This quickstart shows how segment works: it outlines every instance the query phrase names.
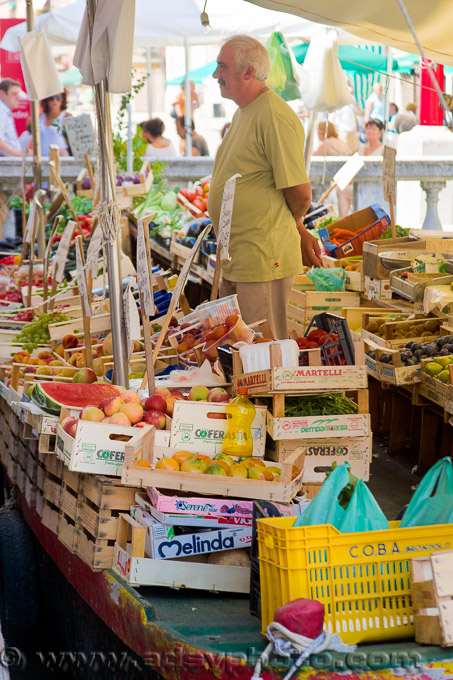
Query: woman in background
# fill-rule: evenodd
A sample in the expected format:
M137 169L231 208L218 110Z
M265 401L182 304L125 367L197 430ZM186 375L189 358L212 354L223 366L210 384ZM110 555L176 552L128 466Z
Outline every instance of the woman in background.
M365 144L361 143L359 144L358 149L359 154L365 156L383 156L384 146L382 142L382 138L384 127L384 125L382 121L378 119L370 119L365 125L365 129L367 141Z
M65 137L64 120L72 115L67 111L67 101L66 92L62 93L45 98L40 103L42 109L42 113L40 117L40 128L42 144L42 153L44 156L49 155L49 146L52 144L58 145L60 156L70 156L70 151L66 136Z

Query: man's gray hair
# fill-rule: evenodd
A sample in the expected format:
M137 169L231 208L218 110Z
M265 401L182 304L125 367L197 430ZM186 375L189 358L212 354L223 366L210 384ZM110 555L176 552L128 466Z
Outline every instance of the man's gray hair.
M228 40L225 44L234 46L236 68L241 71L245 70L250 66L254 67L255 71L254 77L260 81L265 81L269 75L271 63L268 51L260 42L251 37L244 35L237 35Z

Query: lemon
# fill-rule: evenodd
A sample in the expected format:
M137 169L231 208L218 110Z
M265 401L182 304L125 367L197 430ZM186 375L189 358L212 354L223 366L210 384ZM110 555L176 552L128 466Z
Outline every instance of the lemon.
M427 363L424 367L424 372L430 376L432 377L436 376L445 370L443 368L440 364L435 361L432 361Z

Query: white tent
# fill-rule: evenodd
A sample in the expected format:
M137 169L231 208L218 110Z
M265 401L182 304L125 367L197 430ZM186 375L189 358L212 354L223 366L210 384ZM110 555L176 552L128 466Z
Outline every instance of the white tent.
M280 28L286 37L295 37L309 40L318 34L320 26L304 19L282 12L277 12L250 4L244 0L209 0L207 7L211 29L208 34L202 31L200 17L204 4L204 0L168 0L164 3L160 0L136 0L134 42L135 48L184 44L184 40L188 38L190 43L213 43L232 35L245 32L250 35L259 36L268 36L276 28ZM42 14L35 19L35 28L40 27L44 30L51 45L58 46L72 45L76 43L85 5L85 0L79 0L60 9ZM26 32L26 22L7 29L0 46L7 51L19 51L18 37ZM343 37L342 42L356 41L355 37Z
M368 0L277 0L247 0L252 4L271 9L286 12L315 22L338 26L360 38L387 45L409 52L419 52L414 38L406 22L398 0L380 0L376 2ZM422 47L427 57L439 63L453 65L453 42L451 38L451 28L453 21L453 0L404 0L404 4Z

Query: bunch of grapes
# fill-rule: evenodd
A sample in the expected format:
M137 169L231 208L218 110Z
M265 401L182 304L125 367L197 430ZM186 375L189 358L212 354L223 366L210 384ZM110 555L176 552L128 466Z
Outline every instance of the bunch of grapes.
M60 312L56 312L47 314L43 313L36 319L31 322L24 325L21 332L16 337L13 342L21 345L23 350L31 352L41 344L49 344L50 340L48 325L68 320L67 316Z

